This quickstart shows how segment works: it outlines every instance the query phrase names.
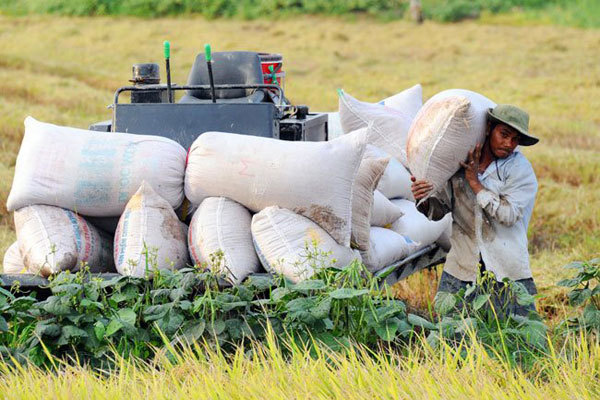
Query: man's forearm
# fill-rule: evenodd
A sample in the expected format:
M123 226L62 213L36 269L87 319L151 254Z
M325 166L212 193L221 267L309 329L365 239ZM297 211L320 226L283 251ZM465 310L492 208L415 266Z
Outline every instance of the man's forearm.
M473 191L476 196L481 190L485 189L485 188L478 179L468 180L469 185Z

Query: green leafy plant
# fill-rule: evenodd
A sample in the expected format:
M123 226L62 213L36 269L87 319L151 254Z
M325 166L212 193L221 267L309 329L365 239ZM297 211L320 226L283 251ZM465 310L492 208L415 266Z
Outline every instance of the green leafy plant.
M385 286L382 290L362 263L354 262L341 269L332 268L331 254L320 250L316 243L307 243L299 263L315 272L310 278L296 284L280 275L254 275L234 287L226 281L226 267L214 272L207 270L205 265L176 271L156 269L156 259L148 251L146 270L152 279L119 276L109 280L102 280L90 274L87 267L76 273L62 272L51 279L49 286L50 296L39 302L32 296L19 297L8 291L0 292L0 302L5 299L0 328L20 339L6 340L37 365L52 365L54 358L103 366L112 362L114 354L127 358L150 359L161 347L185 346L198 342L227 353L234 353L241 346L267 341L270 333L283 343L292 340L310 349L316 349L315 345L324 345L335 350L347 348L352 342L375 348L383 343L400 347L413 335L416 316L407 313L403 302L393 299ZM218 260L223 255L215 254L213 259Z
M576 261L566 265L563 267L570 270L574 270L576 274L573 278L565 279L558 282L559 286L571 288L568 297L571 306L579 307L583 310L579 315L568 318L563 322L562 327L569 331L584 331L596 334L600 333L600 258L595 258L589 261Z
M492 356L502 358L512 364L531 364L535 358L545 352L547 341L547 328L537 313L531 310L527 316L513 313L514 305L527 306L534 304L534 298L521 283L506 279L498 283L493 273L485 271L475 283L464 288L455 293L439 292L434 300L434 308L438 314L437 324L423 324L431 331L427 339L432 346L438 346L442 342L454 346L458 346L475 341L480 342Z

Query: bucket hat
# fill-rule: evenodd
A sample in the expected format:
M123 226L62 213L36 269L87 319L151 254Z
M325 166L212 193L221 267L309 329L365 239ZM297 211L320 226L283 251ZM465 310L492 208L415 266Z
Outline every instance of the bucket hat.
M507 125L516 130L519 134L519 145L524 146L530 146L536 144L540 139L530 134L528 130L529 120L529 114L523 110L515 106L506 104L500 104L493 108L488 109L488 115L490 119Z

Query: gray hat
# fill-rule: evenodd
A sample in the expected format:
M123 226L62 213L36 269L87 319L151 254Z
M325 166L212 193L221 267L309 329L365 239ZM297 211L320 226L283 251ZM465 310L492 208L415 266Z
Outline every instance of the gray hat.
M519 132L519 145L524 146L530 146L535 144L540 140L528 132L529 116L527 112L515 106L506 104L499 104L494 109L490 108L488 111L489 119L505 124Z

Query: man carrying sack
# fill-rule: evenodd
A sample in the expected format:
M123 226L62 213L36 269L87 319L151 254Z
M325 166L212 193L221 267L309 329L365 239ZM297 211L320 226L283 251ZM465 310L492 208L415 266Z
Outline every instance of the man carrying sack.
M530 269L527 243L527 230L537 191L537 180L531 164L516 146L532 146L540 140L528 132L529 116L523 109L510 105L498 105L488 111L488 129L485 142L471 150L466 161L461 163L462 167L450 180L445 188L420 204L418 209L431 219L439 219L448 212L452 212L453 220L451 244L437 292L455 293L476 280L481 269L493 272L498 282L506 278L522 283L531 295L537 293ZM433 187L428 181L413 178L412 191L417 202L427 196ZM522 306L511 300L511 304L501 304L509 312L525 315L536 309L534 305Z

